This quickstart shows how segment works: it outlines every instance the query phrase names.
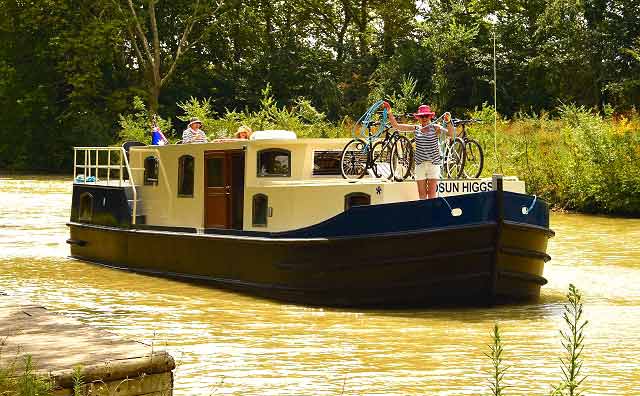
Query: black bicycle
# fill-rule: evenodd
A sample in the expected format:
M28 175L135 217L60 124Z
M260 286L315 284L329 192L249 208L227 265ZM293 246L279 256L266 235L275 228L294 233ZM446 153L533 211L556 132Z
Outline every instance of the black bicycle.
M453 119L452 122L455 127L462 125L462 131L459 137L463 142L463 157L462 166L457 176L458 178L463 176L466 178L478 178L481 174L483 169L484 161L483 151L481 145L474 139L469 137L465 126L475 123L481 122L481 120L475 119L468 119L464 120L460 119Z
M413 161L413 151L411 147L411 142L407 137L392 129L390 125L385 125L380 138L372 133L372 128L380 125L379 121L373 121L366 124L367 135L364 139L355 138L348 142L342 151L340 164L343 178L348 179L360 179L371 170L370 175L377 178L384 177L397 181L401 181L408 177L411 171L411 165Z

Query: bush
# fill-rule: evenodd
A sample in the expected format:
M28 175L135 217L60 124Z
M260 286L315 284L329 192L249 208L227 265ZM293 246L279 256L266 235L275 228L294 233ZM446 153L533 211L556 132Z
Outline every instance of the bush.
M48 376L36 375L32 359L30 355L23 356L24 371L16 370L16 361L12 362L8 367L4 367L0 369L0 395L31 396L48 396L53 395L53 380Z
M324 113L320 112L305 98L299 98L291 108L279 107L276 101L271 94L271 89L268 84L262 91L262 98L258 110L253 112L246 109L240 112L228 110L220 118L208 121L203 127L212 138L233 136L239 126L244 125L251 127L254 131L258 130L281 129L294 131L301 137L311 137L322 138L346 136L350 130L346 126L344 122L336 126L328 122Z
M520 115L510 121L498 119L497 154L494 149L493 108L487 107L476 111L471 115L486 122L470 129L470 134L479 141L485 150L485 162L484 177L496 172L511 175L517 175L525 180L528 191L541 197L557 208L593 213L605 213L640 216L640 118L635 112L625 117L600 116L584 108L573 105L563 105L558 110L558 117L553 119L546 114L528 116Z
M121 143L128 141L137 141L151 145L151 134L153 126L153 115L147 109L141 97L135 96L133 100L133 107L134 113L123 116L121 113L119 116L119 124L121 128L118 135ZM157 123L161 130L168 139L174 134L171 125L170 119L165 120L157 116Z

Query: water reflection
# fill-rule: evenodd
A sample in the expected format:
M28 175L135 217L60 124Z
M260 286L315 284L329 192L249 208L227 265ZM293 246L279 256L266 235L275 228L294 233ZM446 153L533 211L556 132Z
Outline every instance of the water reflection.
M586 315L591 321L587 332L586 369L589 394L640 394L640 371L636 362L640 352L640 333L634 329L640 325L640 269L639 256L640 221L565 214L552 216L552 224L557 236L550 243L551 262L546 265L545 276L550 280L536 304L517 304L489 309L444 307L435 309L384 311L332 310L277 303L201 286L109 269L67 259L68 249L66 245L70 184L59 177L4 178L0 178L0 291L45 306L107 330L169 349L177 359L176 395L232 394L245 395L330 395L353 394L413 395L436 394L486 394L485 379L489 361L483 356L493 323L499 321L503 329L507 363L511 366L507 378L513 394L545 394L560 377L557 359L561 351L558 329L562 323L562 304L570 281L585 291Z

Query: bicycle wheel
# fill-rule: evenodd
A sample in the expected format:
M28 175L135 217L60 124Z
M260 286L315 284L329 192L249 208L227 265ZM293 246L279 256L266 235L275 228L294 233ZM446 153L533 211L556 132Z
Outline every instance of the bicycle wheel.
M385 148L385 140L378 140L372 147L371 151L371 155L372 161L370 165L374 175L376 178L385 177L390 178L389 174L390 174L389 170L387 169L389 161L389 148Z
M463 171L465 177L474 179L479 177L483 169L483 151L480 145L476 140L472 139L468 139L465 144L464 150L465 156L464 166Z
M402 181L410 176L413 166L413 147L411 142L406 136L398 136L393 144L390 160L391 173L395 181Z
M352 139L343 149L340 162L342 176L346 179L360 179L365 175L368 165L368 153L369 147L362 139Z
M460 138L456 138L448 144L445 151L444 162L444 167L445 175L449 178L457 178L461 177L464 167L465 156L464 155L464 141Z

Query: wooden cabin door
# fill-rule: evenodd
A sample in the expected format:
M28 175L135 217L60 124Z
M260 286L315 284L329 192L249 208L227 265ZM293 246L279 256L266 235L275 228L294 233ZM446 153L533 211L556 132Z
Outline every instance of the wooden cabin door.
M242 220L244 185L244 152L240 150L231 150L227 151L205 151L205 200L204 204L205 220L204 224L205 228L231 228L242 229Z

